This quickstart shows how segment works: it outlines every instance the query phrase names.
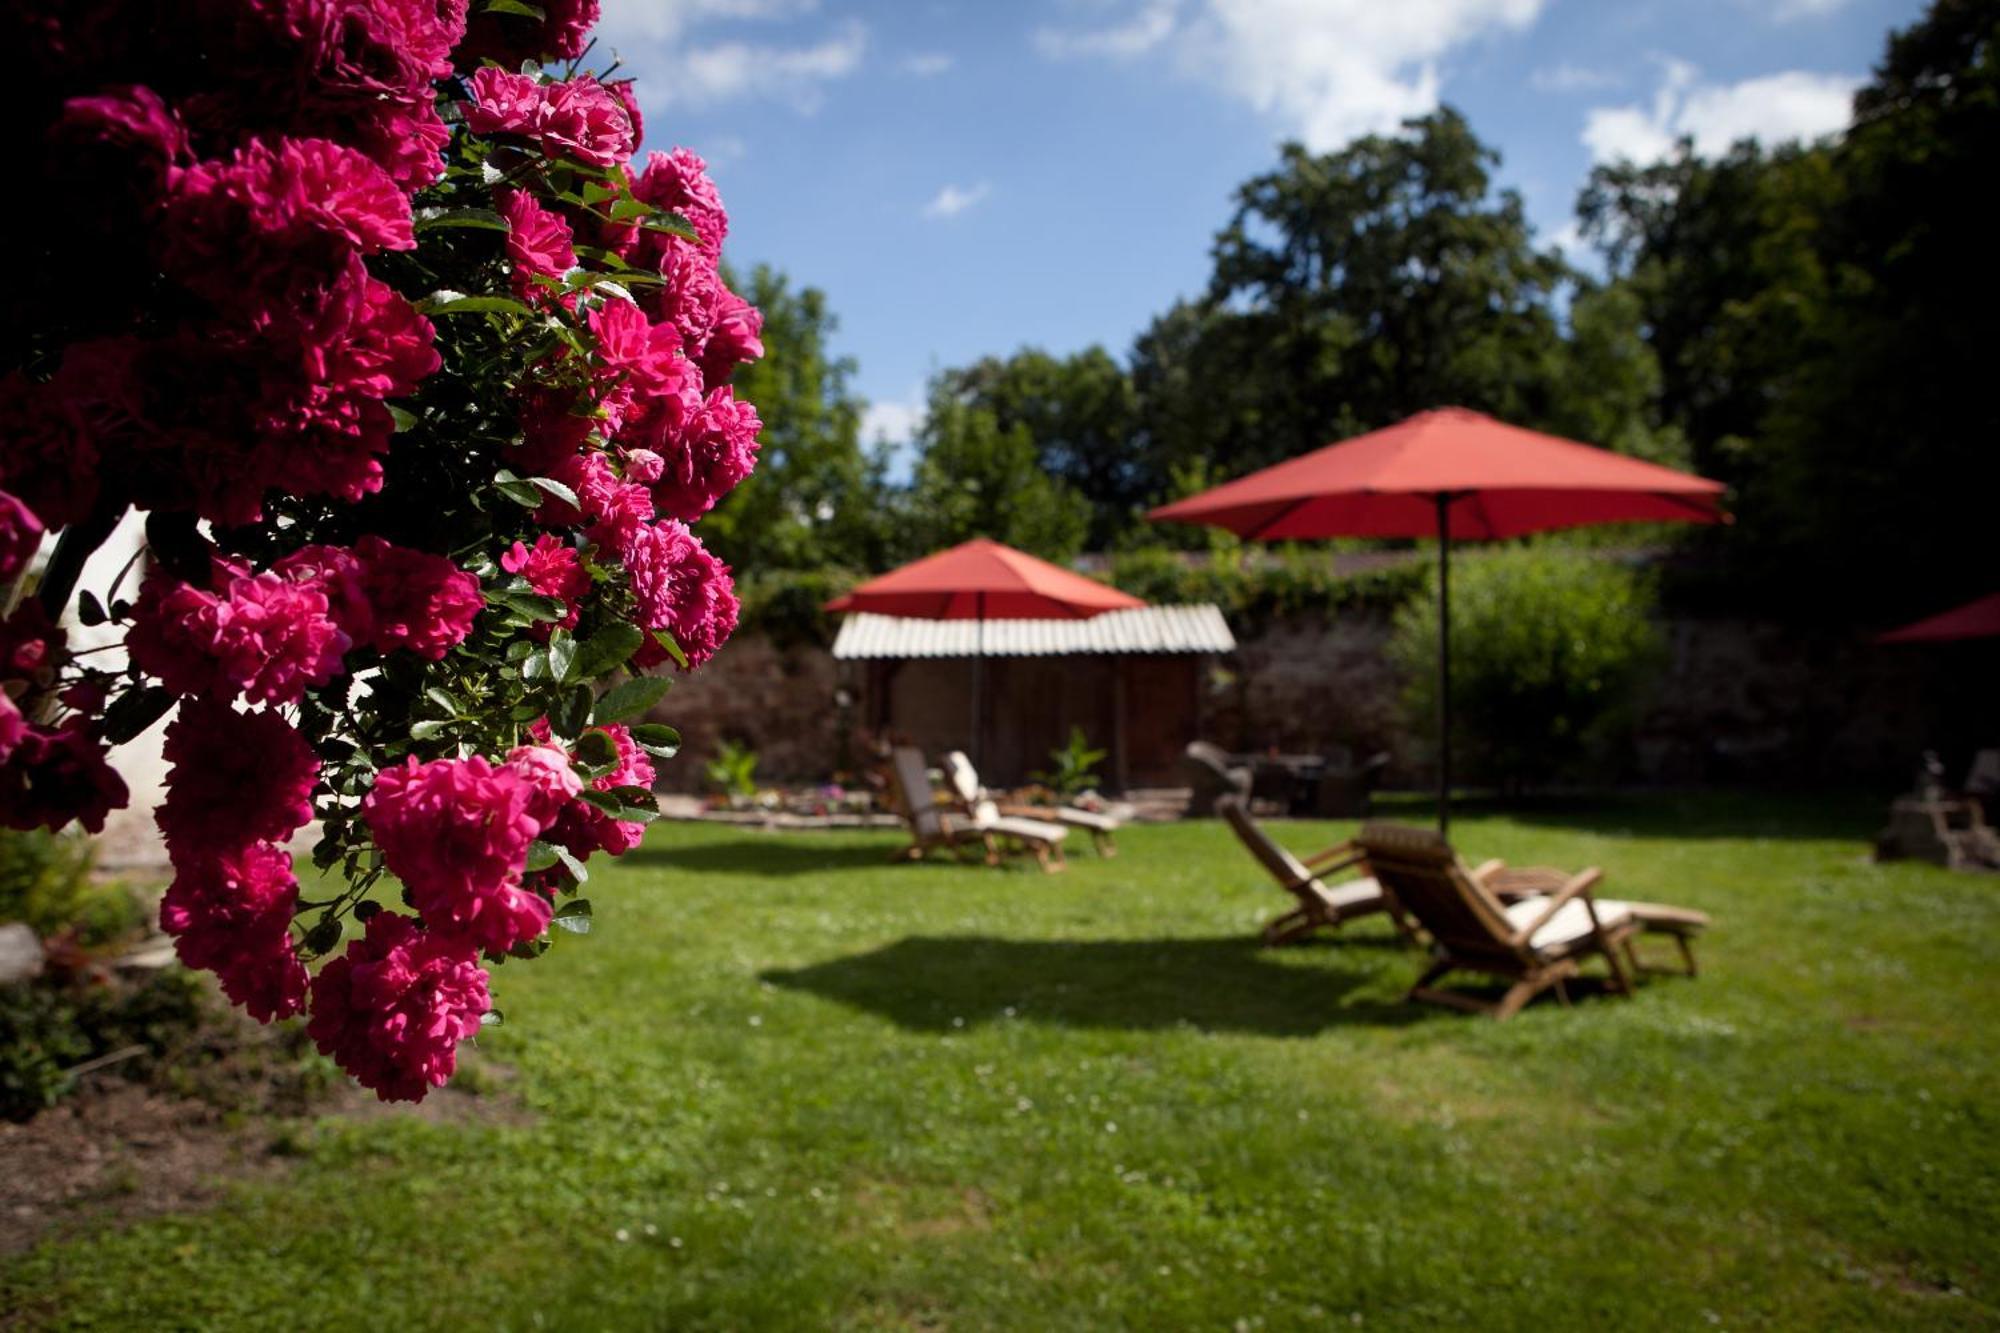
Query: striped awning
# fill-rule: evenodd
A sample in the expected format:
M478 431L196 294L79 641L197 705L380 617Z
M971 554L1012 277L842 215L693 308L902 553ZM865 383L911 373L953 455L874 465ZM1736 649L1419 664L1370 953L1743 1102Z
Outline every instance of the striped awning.
M1218 607L1211 603L1112 611L1086 619L1064 620L1034 619L940 620L853 613L844 618L831 652L839 660L971 657L979 653L994 657L1132 654L1191 654L1231 652L1237 645Z

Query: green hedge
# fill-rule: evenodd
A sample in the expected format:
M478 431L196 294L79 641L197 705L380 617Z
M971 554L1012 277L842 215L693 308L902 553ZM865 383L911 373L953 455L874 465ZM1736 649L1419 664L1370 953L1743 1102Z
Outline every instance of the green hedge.
M1114 556L1110 581L1123 590L1155 604L1215 603L1240 633L1250 633L1273 619L1310 614L1325 615L1342 611L1393 611L1427 586L1431 576L1430 563L1419 558L1355 574L1336 573L1333 559L1323 550L1284 545L1269 553L1234 550L1218 551L1195 561L1163 548L1138 549Z

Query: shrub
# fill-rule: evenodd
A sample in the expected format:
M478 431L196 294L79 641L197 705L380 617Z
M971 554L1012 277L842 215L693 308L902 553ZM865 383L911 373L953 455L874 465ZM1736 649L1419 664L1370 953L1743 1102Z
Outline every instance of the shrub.
M1079 726L1072 726L1066 745L1050 752L1052 767L1050 771L1032 773L1033 779L1049 789L1059 799L1067 799L1098 785L1100 779L1094 768L1107 757L1108 751L1091 748L1084 730Z
M1621 565L1550 546L1528 545L1459 556L1451 572L1451 650L1454 756L1463 758L1466 777L1512 787L1558 775L1587 758L1602 758L1637 684L1659 651L1658 634L1650 618L1654 603L1650 580ZM1430 735L1436 723L1437 604L1434 591L1408 603L1397 615L1390 653L1407 677L1405 701L1418 734Z
M86 946L102 945L125 935L141 924L141 912L132 893L120 882L99 883L92 881L93 846L86 838L73 834L53 834L41 829L22 831L0 828L0 922L23 921L43 938L73 929L77 942Z
M746 798L755 796L757 789L755 773L758 761L757 751L737 742L725 740L720 743L717 755L706 763L705 774L709 782L724 796Z

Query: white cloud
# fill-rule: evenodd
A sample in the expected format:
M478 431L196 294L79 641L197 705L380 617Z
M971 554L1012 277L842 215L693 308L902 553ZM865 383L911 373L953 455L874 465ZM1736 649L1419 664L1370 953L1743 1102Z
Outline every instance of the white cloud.
M1538 17L1546 0L1146 0L1121 22L1092 30L1038 30L1034 44L1049 59L1088 56L1129 60L1158 50L1170 51L1183 74L1211 84L1278 119L1315 149L1333 148L1362 133L1395 130L1403 120L1435 109L1442 78L1437 62L1456 49L1488 35L1525 28Z
M712 36L716 25L755 23L781 25L816 11L818 0L631 0L607 5L600 28L602 44L642 77L639 87L646 106L703 106L754 98L784 101L808 115L824 104L827 84L853 74L861 65L867 46L867 29L859 20L849 20L806 40L776 41Z
M1862 77L1791 70L1724 85L1700 83L1698 70L1687 62L1668 60L1651 104L1595 108L1587 114L1581 139L1597 162L1625 159L1642 163L1668 156L1679 138L1691 136L1698 152L1716 155L1743 138L1769 145L1796 139L1812 139L1844 129L1850 120L1852 96L1863 81Z
M1079 30L1041 27L1032 35L1036 49L1047 58L1104 57L1116 59L1130 59L1143 55L1157 47L1174 33L1177 21L1178 0L1149 0L1142 8L1121 23L1099 29Z
M910 55L901 62L901 67L905 73L922 78L937 77L950 71L955 65L955 59L951 54L943 52L925 52Z
M1772 12L1772 19L1781 23L1801 19L1822 17L1834 13L1848 4L1850 0L1778 0Z
M1607 89L1619 86L1624 80L1613 72L1564 63L1549 67L1541 67L1532 72L1529 79L1530 85L1535 91L1547 93L1564 93Z
M926 401L922 390L920 386L903 399L868 403L864 411L861 424L861 439L869 445L885 439L893 445L907 445L922 424L927 414Z
M936 220L956 217L983 201L991 193L990 184L982 182L969 187L961 187L955 184L946 184L921 210L923 218Z

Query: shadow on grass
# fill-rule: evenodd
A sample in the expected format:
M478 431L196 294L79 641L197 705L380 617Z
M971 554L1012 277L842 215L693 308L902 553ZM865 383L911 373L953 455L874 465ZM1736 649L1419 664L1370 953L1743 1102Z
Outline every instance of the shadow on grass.
M828 841L823 834L779 832L721 842L660 846L642 846L625 855L622 864L718 874L761 876L821 875L851 869L889 870L898 842L889 836L864 844Z
M1887 807L1885 795L1847 790L1820 792L1777 792L1761 790L1689 792L1645 791L1598 793L1535 793L1512 796L1473 793L1454 795L1452 812L1455 819L1502 819L1526 825L1599 834L1688 839L1780 839L1869 842ZM1401 792L1378 795L1373 817L1425 827L1433 825L1435 805L1428 796ZM1478 848L1471 844L1463 850L1476 857Z
M1012 940L986 936L916 937L867 952L800 969L765 971L761 979L882 1015L905 1029L934 1033L1011 1018L1079 1027L1151 1031L1185 1024L1203 1030L1304 1037L1347 1023L1402 1026L1431 1016L1422 1007L1355 997L1361 990L1399 994L1420 968L1418 954L1372 949L1344 969L1288 963L1244 937L1150 940Z

